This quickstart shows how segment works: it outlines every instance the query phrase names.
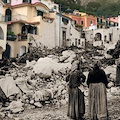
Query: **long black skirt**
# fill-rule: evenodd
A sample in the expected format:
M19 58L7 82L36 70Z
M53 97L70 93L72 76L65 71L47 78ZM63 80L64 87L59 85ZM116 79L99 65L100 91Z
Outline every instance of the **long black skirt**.
M85 106L84 99L84 95L81 91L80 89L76 88L69 88L68 92L69 92L68 107L68 111L67 115L71 117L72 119L76 119L81 118L81 114L82 116L85 112Z

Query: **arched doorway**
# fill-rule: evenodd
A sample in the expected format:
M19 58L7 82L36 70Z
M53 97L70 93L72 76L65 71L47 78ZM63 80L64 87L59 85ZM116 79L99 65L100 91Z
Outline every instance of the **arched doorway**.
M5 22L10 21L11 21L12 17L12 11L10 9L6 9L5 16Z
M4 33L2 28L0 26L0 40L4 40Z
M11 47L7 42L6 46L6 50L3 52L2 57L3 58L10 58L11 52Z
M101 33L96 33L95 36L95 41L101 41L102 40L102 36Z
M21 46L20 51L20 56L22 56L25 52L26 54L26 46Z

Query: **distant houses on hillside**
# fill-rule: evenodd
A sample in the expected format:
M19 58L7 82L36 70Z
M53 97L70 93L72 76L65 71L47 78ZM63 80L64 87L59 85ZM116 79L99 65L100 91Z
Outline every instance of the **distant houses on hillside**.
M106 41L116 41L112 38L118 37L120 36L118 35L114 37L111 27L115 27L115 29L117 29L118 23L117 21L113 21L109 19L101 18L81 12L75 10L73 13L62 13L59 9L60 5L56 4L50 0L16 0L18 1L12 0L0 0L0 54L0 58L5 57L18 57L22 55L28 51L29 44L30 42L33 46L37 44L38 45L42 44L48 47L48 48L52 48L58 46L58 47L76 45L74 46L82 47L84 48L86 39L88 41L92 41L91 43L95 42L97 37L97 40ZM107 30L108 34L103 31ZM83 30L85 34L83 36ZM96 38L96 34L98 35Z

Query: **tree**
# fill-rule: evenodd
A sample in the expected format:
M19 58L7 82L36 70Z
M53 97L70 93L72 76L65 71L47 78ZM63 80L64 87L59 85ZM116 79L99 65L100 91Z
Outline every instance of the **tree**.
M100 3L96 2L89 2L87 6L87 10L90 11L94 12L99 8L101 7Z

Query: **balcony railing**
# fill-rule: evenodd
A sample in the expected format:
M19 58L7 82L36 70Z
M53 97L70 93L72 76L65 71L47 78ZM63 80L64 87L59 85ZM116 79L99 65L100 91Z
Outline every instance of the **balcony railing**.
M0 14L0 21L8 22L9 21L17 21L22 20L27 21L27 16L23 15L20 14L11 16L9 15L4 16Z
M27 34L18 34L18 41L27 41Z
M15 41L17 37L16 35L7 35L7 40L11 41Z

